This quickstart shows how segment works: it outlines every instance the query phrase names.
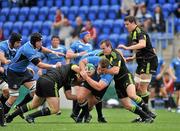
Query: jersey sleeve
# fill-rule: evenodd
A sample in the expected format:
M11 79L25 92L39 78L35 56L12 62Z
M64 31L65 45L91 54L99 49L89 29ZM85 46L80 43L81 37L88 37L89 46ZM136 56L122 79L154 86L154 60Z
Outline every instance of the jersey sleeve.
M103 74L102 76L101 74L101 78L100 81L103 81L107 84L105 85L109 85L111 82L113 78L113 75L107 74Z

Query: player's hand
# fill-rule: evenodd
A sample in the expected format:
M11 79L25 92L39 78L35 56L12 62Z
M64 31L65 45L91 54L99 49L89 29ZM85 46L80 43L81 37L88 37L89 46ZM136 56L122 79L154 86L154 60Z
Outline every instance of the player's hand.
M4 68L2 67L0 67L0 73L4 73Z
M82 78L86 80L88 76L87 72L85 71L81 71L80 74L82 77Z
M4 64L9 64L11 61L12 60L6 60Z
M38 76L42 76L42 69L39 69L37 73L38 73Z
M82 51L84 52L80 52L79 55L80 56L82 56L86 54L88 52Z
M128 57L124 60L127 62L130 62L134 60L134 58L132 57Z
M61 62L57 62L56 64L56 68L62 67L60 66L62 65Z
M120 44L120 46L119 44L117 48L121 48L125 50L128 50L127 46L126 46L122 44Z
M65 56L65 54L60 52L57 52L53 51L54 52L51 52L57 56Z
M160 75L159 73L156 77L157 80L160 80L162 77L161 73Z
M172 77L173 81L176 81L177 77L175 76Z

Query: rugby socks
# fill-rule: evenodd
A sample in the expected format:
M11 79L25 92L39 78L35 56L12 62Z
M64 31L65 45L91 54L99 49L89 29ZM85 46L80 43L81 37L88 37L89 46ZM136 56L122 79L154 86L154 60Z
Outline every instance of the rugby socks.
M141 97L138 97L135 101L138 106L142 108L142 110L146 112L146 113L150 113L151 112L148 108L148 105L143 101Z
M51 115L51 112L49 108L47 107L46 107L42 109L33 113L28 115L29 116L33 118L44 116Z
M73 114L74 116L78 116L81 109L81 108L78 102L76 102L75 108L73 110Z
M4 126L5 122L5 118L3 105L0 101L0 126Z
M3 94L0 96L0 100L3 105L4 105L8 98L6 98Z
M4 105L4 114L7 114L11 108L11 105L6 101Z
M12 119L19 115L24 113L30 110L31 110L29 102L28 104L26 104L22 106L21 106L15 111L10 115L7 117L10 117Z
M149 92L144 93L146 94L141 95L141 97L146 104L148 104L149 96Z
M96 110L97 112L98 118L102 118L103 117L102 110L102 101L98 103L94 106L96 106Z
M140 108L138 106L132 105L131 109L129 110L132 112L138 115L142 118L148 118L149 117L147 113L145 112Z
M83 119L83 117L88 117L89 115L88 102L86 100L85 102L80 104L81 109L82 107L82 112L79 114L78 119Z
M73 104L72 111L73 113L75 109L77 104L77 100L73 100Z
M19 107L29 102L34 98L28 93L21 102L17 105L15 105Z

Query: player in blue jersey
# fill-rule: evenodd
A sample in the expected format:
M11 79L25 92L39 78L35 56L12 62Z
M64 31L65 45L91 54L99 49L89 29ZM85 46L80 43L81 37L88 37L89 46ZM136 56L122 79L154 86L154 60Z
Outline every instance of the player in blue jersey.
M5 103L9 96L9 91L8 86L6 82L7 78L5 74L5 69L6 71L7 66L13 57L15 56L17 48L19 48L20 44L21 44L21 40L22 38L20 34L16 33L13 32L10 36L9 39L4 41L0 42L0 93L1 91L0 96L0 109L1 107L3 112L3 108L2 104L6 104ZM1 112L3 113L0 112L0 125L4 125L3 114L5 113Z
M82 66L80 74L81 74L86 81L80 86L79 87L77 94L78 104L76 105L76 109L78 106L82 108L82 111L78 116L76 120L77 123L82 122L84 116L84 122L89 122L88 118L89 116L89 112L88 105L90 109L100 101L105 93L110 83L113 78L113 76L109 74L104 74L101 72L101 68L106 68L109 66L109 62L107 59L101 58L97 56L93 56L91 57L87 57L88 63L87 64L89 63L95 66L90 68L92 68L91 70L93 71L88 72L88 73L94 74L90 77L92 77L92 79L91 83L89 83L86 72L87 72L87 69L86 69L84 64L83 66L81 61L80 63L80 66ZM99 88L101 90L97 90L92 87L95 86ZM77 115L78 111L77 113L75 109L75 115Z
M70 47L70 48L67 52L66 58L67 57L69 59L71 59L71 63L73 63L78 64L80 59L81 59L82 56L91 51L92 51L93 48L91 44L87 43L90 41L91 37L90 38L90 33L86 31L87 32L81 32L79 38L80 36L80 40L73 43L72 44Z
M51 45L47 47L49 49L53 51L59 52L65 55L61 56L58 56L54 54L44 54L43 59L44 62L50 64L57 64L55 63L59 62L63 65L67 64L66 63L66 59L65 54L66 56L66 51L67 51L64 45L60 45L60 40L59 36L52 36L51 39ZM41 69L38 70L38 75L40 76L44 73L46 72Z
M79 37L80 39L71 44L70 49L67 51L66 58L70 60L71 63L75 64L79 64L79 62L82 56L86 54L91 51L92 51L93 48L91 44L87 43L90 41L91 37L90 38L90 33L86 31L82 32L79 35ZM76 94L76 92L77 88L75 88L77 87L73 88L73 93ZM73 101L73 106L72 113L75 105L76 105L76 101Z
M174 83L176 95L177 103L177 113L180 113L180 48L178 51L178 57L173 59L173 61L171 63L170 67L169 72L172 78L174 79L175 83ZM174 74L173 72L174 69Z
M54 51L63 53L65 55L66 54L66 50L65 46L61 45L60 44L60 38L57 36L52 36L51 41L52 44L50 44L52 45L47 47L47 48ZM56 64L57 62L61 62L62 65L65 65L66 64L66 60L65 56L59 56L52 54L46 54L47 62L50 64Z
M39 55L36 54L38 53L36 52L41 51L45 53L52 53L58 55L62 55L62 53L55 52L46 48L42 46L42 35L39 33L33 33L30 38L30 41L26 43L18 49L18 50L15 56L11 61L11 62L8 67L7 72L7 77L8 77L7 81L9 86L10 94L9 98L8 99L5 104L4 108L4 112L6 115L9 111L11 107L17 98L19 94L19 89L21 85L25 85L30 91L33 94L35 90L36 81L32 80L33 76L27 69L27 67L32 61L32 63L40 68L48 69L51 68L55 68L60 66L59 62L55 65L46 64L40 61L42 60L39 59Z

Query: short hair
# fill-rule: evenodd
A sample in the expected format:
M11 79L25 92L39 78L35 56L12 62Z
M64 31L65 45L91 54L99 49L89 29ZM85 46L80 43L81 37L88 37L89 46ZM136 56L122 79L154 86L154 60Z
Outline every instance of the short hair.
M133 16L126 16L124 20L125 21L129 21L131 23L136 23L136 18Z
M9 42L14 46L15 42L20 41L22 41L22 37L21 34L14 32L12 32L9 38Z
M109 47L109 45L112 49L112 44L110 40L106 39L107 40L102 40L100 43L100 45L104 44Z
M101 67L102 68L108 68L110 64L109 60L108 59L103 57L103 59L102 57L99 63L99 64Z
M60 37L56 35L54 35L51 37L51 41L52 40L55 38L59 39L60 42Z

